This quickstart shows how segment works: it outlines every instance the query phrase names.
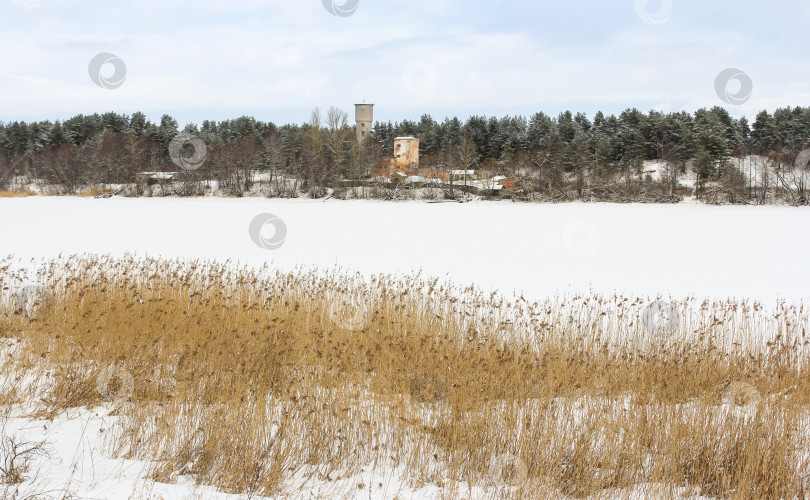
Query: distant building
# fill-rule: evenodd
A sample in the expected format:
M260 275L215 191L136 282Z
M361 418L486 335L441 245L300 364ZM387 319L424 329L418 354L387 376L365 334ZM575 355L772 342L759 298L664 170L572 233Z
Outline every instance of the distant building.
M479 175L478 171L473 169L457 170L449 170L433 168L420 168L420 140L412 135L394 138L393 156L380 161L377 168L370 168L366 174L371 181L397 184L407 184L413 187L444 185L452 184L455 188L482 195L493 195L501 192L514 190L515 182L512 177ZM359 143L369 137L373 121L373 104L355 104L357 139Z
M135 174L136 184L152 185L172 182L177 174L177 172L139 172Z
M515 190L515 181L513 177L500 176L496 176L492 179L499 187L496 189L502 189L508 191Z
M398 137L394 139L394 162L397 167L407 171L416 171L419 167L419 139L411 136L405 137Z
M357 143L361 142L371 135L373 123L373 104L363 104L355 104L356 131Z
M422 175L419 166L419 139L411 136L405 137L398 137L394 139L394 156L380 161L379 167L375 173L376 176L390 177L395 176L404 177L418 175Z
M471 180L477 180L478 178L477 173L476 175L476 170L470 169L468 170L451 170L451 175L454 182L458 181Z

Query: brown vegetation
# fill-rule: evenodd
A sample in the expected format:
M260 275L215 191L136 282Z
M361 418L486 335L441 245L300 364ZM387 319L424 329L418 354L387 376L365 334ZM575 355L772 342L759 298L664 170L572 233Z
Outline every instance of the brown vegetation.
M4 198L25 197L34 196L38 193L31 191L0 191L0 198Z
M367 281L335 272L252 270L219 263L84 257L50 262L38 277L50 292L36 300L10 300L0 310L0 337L12 338L22 347L17 356L3 358L0 400L5 404L37 401L36 414L52 416L74 406L112 405L120 418L114 446L120 456L156 461L151 477L168 483L183 474L194 474L197 481L233 493L286 494L314 483L350 476L363 468L401 467L412 488L434 484L452 498L479 486L493 497L531 498L617 494L644 487L649 495L699 494L726 498L790 498L801 496L808 445L806 427L810 389L806 349L807 310L781 303L772 312L747 302L658 302L671 308L667 328L653 328L648 301L618 296L565 296L532 303L520 297L508 299L418 278L377 276ZM24 281L8 260L0 263L0 286L12 294ZM49 373L28 386L25 375ZM356 311L340 311L349 296Z

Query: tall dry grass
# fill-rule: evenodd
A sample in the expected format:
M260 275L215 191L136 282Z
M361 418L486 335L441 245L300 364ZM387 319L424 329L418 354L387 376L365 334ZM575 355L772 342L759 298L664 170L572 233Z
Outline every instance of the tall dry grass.
M411 487L438 486L447 498L481 492L484 496L517 498L622 496L634 491L651 496L693 494L724 498L796 498L805 494L808 442L807 312L802 305L779 303L769 310L754 302L646 299L617 296L561 296L535 303L520 297L506 298L418 277L375 276L368 280L339 271L250 269L227 263L98 257L76 257L49 262L39 270L37 293L19 293L31 280L8 259L0 262L0 283L7 299L0 310L0 333L17 351L3 359L0 404L32 404L31 411L49 417L76 406L111 405L121 418L109 445L120 456L155 461L152 478L170 483L183 474L227 492L284 495L370 469L401 470Z
M0 198L8 198L25 197L36 196L37 194L36 192L27 190L23 191L16 191L0 190Z

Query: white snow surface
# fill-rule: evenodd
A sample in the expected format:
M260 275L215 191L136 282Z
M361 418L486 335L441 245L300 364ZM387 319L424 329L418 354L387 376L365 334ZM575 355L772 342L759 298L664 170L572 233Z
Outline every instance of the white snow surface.
M635 295L697 296L724 299L728 297L759 300L766 305L778 299L797 301L810 298L810 260L804 257L810 242L810 209L779 206L730 206L578 203L550 204L499 202L444 203L244 198L119 198L30 197L0 200L0 255L10 255L25 260L84 253L122 255L126 253L166 257L226 259L256 266L266 263L285 270L300 266L327 268L339 266L353 272L408 274L421 269L424 276L448 278L460 286L474 283L484 289L524 293L525 298L540 298L557 293L589 291ZM262 213L274 214L286 223L287 237L280 249L262 249L249 238L250 220ZM272 226L266 226L263 236L273 237Z
M63 498L119 500L242 500L267 497L227 494L211 486L197 485L193 475L179 475L170 483L161 483L148 478L149 464L143 461L115 458L110 450L118 417L111 416L108 408L98 407L91 409L83 408L66 411L52 420L34 420L27 418L10 418L6 420L4 434L31 443L41 443L48 455L32 460L25 475L27 481L15 486L8 486L7 496L2 496L4 487L0 484L0 499ZM442 489L432 483L416 489L408 487L403 477L403 470L390 466L374 466L370 464L361 468L361 472L330 481L310 480L306 486L299 488L288 486L291 491L273 498L317 499L346 498L381 500L396 498L407 500L442 498ZM485 492L481 487L471 487L469 498L484 498ZM296 477L290 483L304 483L304 478ZM357 484L363 484L364 488L359 490Z

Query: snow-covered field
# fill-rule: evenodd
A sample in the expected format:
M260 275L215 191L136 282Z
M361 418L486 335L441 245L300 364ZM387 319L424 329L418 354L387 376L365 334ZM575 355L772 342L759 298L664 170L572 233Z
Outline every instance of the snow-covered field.
M17 437L29 443L43 443L43 449L49 455L35 458L26 474L29 480L19 485L0 486L0 496L3 500L54 498L144 500L245 500L248 496L223 493L212 487L196 485L191 476L178 476L172 484L157 482L148 478L148 464L141 461L110 457L110 433L117 420L106 408L87 409L83 408L64 413L52 420L33 420L26 418L11 418L5 424L4 435ZM441 498L442 490L434 485L427 485L415 491L405 485L401 471L393 467L366 467L360 474L331 481L312 481L293 498L306 499L349 498L383 500L392 498L407 499ZM470 492L471 498L482 497L482 488L473 488ZM346 491L357 493L353 496L346 496ZM357 488L357 484L367 485L361 490Z
M421 269L424 276L445 277L460 285L474 283L486 289L523 292L528 299L572 291L619 292L630 295L660 295L755 299L771 305L779 297L794 303L810 297L810 262L805 255L810 239L810 210L775 206L753 207L689 205L529 204L502 202L447 203L246 199L96 199L36 197L0 200L0 255L15 255L22 265L32 265L30 260L82 253L122 255L128 253L166 257L227 259L257 266L267 263L286 270L298 266L339 267L363 273L411 273ZM116 422L104 409L82 409L49 422L18 418L8 420L4 433L50 443L51 458L38 460L43 480L41 487L58 497L69 491L83 498L237 498L190 484L161 485L143 477L145 463L104 457L105 431ZM357 498L422 498L442 495L435 487L416 491L403 490L394 470L389 475L360 477L367 485L386 485L356 492ZM251 240L249 228L256 215L271 213L283 220L287 237L278 249L264 249ZM312 490L300 498L320 498ZM273 240L274 235L267 225L264 236Z
M122 255L128 252L168 257L230 259L253 265L270 264L286 270L299 265L331 268L336 265L363 273L410 273L421 269L425 276L449 277L456 284L474 283L483 288L523 292L528 299L569 291L619 292L631 295L662 295L757 299L768 305L780 297L792 302L810 297L810 261L803 257L810 240L810 211L794 207L615 204L526 204L503 202L448 203L205 198L191 199L98 199L33 197L21 199L0 199L0 253L25 260L81 253ZM286 224L286 240L275 250L262 249L251 240L248 227L255 216L264 213L275 214ZM273 239L272 226L266 226L263 236Z

